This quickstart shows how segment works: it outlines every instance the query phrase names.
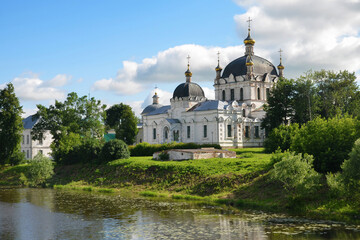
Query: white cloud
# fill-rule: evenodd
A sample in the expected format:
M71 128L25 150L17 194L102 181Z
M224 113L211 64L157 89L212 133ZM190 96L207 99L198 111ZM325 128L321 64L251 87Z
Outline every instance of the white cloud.
M58 74L52 79L46 82L44 82L43 86L54 87L61 87L65 85L70 81L72 77L68 75L64 74Z
M216 99L215 98L215 93L214 89L211 89L206 87L202 87L202 88L204 91L205 97L210 100Z
M93 85L93 89L98 90L112 91L118 94L125 95L135 94L142 91L146 87L155 83L183 82L185 79L184 73L187 68L187 56L190 55L190 68L193 73L193 82L212 81L215 77L215 68L217 64L217 52L220 51L220 57L221 65L224 66L232 60L244 54L244 48L241 46L232 46L224 48L218 47L207 47L191 44L187 44L174 47L160 52L154 57L150 58L146 58L140 63L128 61L123 61L123 68L119 70L118 74L115 78L103 79L98 81Z
M146 108L145 107L152 104L153 102L152 96L153 97L154 95L156 91L159 98L159 104L164 105L170 105L170 99L172 98L173 94L173 93L157 88L158 89L153 89L146 97L141 106L142 108Z
M30 73L31 74L25 74L29 76L23 76L17 77L12 80L15 90L16 95L22 100L35 100L37 101L44 100L65 99L65 92L57 87L64 84L71 78L63 74L59 74L52 79L48 81L41 80L38 75Z
M271 59L277 62L278 56L277 49L281 48L284 50L283 57L285 67L285 75L292 77L296 77L310 69L324 69L360 71L360 14L360 0L347 1L339 0L320 0L316 1L308 0L293 0L289 1L273 0L250 0L244 1L238 0L237 3L246 9L245 13L234 17L237 26L239 37L245 37L247 29L247 21L248 17L252 17L252 36L256 41L254 53L265 52L269 53Z

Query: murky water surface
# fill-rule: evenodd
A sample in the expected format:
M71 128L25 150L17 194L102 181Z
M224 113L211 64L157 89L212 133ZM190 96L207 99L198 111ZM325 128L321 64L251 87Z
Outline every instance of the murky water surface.
M12 239L27 240L58 239L201 239L252 239L256 240L267 239L360 239L360 226L331 222L313 221L281 215L267 214L259 212L251 212L229 213L218 208L186 202L156 200L144 198L137 198L126 196L120 196L116 194L99 194L46 189L0 189L0 240Z

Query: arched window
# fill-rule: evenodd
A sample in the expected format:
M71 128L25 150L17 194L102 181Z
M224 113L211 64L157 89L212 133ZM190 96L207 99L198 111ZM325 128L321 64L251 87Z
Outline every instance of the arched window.
M231 94L230 99L232 101L236 100L235 99L235 95L234 97L235 93L234 95L234 89L231 89L231 93L230 96Z
M164 129L164 139L167 140L168 138L169 128L166 126Z
M222 93L222 100L225 101L225 90L223 90Z
M246 110L244 108L242 111L242 116L245 117L246 115Z
M270 95L270 89L268 88L266 88L266 100L268 100Z
M260 94L260 88L257 89L258 100L260 100L261 99Z
M243 88L240 88L240 101L243 101Z

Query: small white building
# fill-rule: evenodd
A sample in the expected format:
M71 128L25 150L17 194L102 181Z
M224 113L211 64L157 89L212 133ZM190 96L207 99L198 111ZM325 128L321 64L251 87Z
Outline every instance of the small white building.
M159 104L157 92L153 97L153 104L146 107L141 114L143 126L138 140L153 144L174 142L214 143L226 147L262 147L265 137L265 131L260 127L265 114L263 106L267 101L272 85L282 76L284 68L281 63L281 57L278 67L279 74L276 67L269 61L254 54L253 49L255 42L251 37L249 28L248 37L244 40L245 46L245 55L234 60L227 65L222 73L218 58L218 65L215 69L216 76L214 82L215 100L209 100L205 97L203 89L191 80L192 74L189 67L185 73L186 81L178 86L173 92L173 96L170 100L171 105L163 106Z
M31 132L34 126L38 121L38 118L34 117L34 115L32 115L22 120L23 121L24 131L23 130L22 136L21 147L21 151L26 154L25 155L26 159L31 159L39 153L40 153L46 156L50 156L51 152L50 146L52 142L52 136L48 130L44 132L42 140L32 140L32 137Z

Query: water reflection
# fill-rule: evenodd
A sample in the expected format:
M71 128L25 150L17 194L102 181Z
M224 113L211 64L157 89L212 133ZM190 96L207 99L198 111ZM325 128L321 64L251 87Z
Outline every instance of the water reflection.
M48 189L0 189L0 239L22 239L26 240L39 239L220 239L224 240L239 239L360 239L359 226L345 226L337 223L321 222L316 222L298 219L290 219L286 216L244 212L237 214L221 214L218 210L189 203L173 201L158 201L142 198L136 198L114 195L60 191Z

